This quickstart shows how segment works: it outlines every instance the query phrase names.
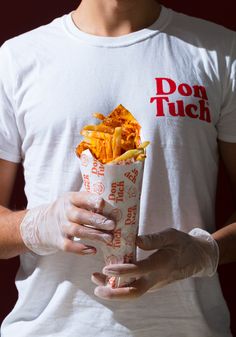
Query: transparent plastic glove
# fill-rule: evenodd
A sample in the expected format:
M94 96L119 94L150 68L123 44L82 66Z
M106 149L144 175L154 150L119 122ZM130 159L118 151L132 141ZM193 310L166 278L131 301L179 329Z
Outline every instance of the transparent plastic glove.
M105 204L104 200L95 194L84 192L68 192L51 204L41 206L28 210L20 226L20 230L22 238L25 244L30 250L39 255L48 255L56 252L60 250L71 252L78 254L95 254L97 248L85 245L78 241L73 240L74 237L84 239L97 240L108 243L112 241L112 231L115 226L114 221L102 215Z
M159 233L137 237L137 243L138 247L144 250L157 250L147 258L143 260L139 261L135 264L121 264L106 266L103 270L103 274L98 273L94 273L92 277L92 281L99 286L95 290L95 294L99 297L106 299L128 299L138 297L150 290L158 289L172 282L193 276L197 277L212 276L216 271L218 265L219 255L219 251L217 243L209 233L199 228L194 228L189 234L173 229L169 229ZM137 280L133 282L128 287L113 289L105 286L106 276L117 276L133 277Z

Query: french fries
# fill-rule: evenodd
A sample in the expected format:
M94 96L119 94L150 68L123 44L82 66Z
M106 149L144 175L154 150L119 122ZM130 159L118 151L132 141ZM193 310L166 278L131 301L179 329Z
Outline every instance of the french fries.
M148 141L141 143L140 138L140 134L141 126L130 112L120 104L106 117L99 113L94 113L93 116L101 121L101 123L97 125L87 125L83 127L80 134L84 136L84 140L76 147L76 153L79 157L85 149L89 149L95 158L104 164L108 163L113 164L129 160L136 161L136 160L143 161L146 159L145 150L149 143Z
M114 132L113 141L112 139L113 156L113 160L121 155L121 145L122 131L122 127L116 127Z
M132 149L125 152L125 153L118 157L114 159L111 163L111 164L118 163L122 161L127 161L125 160L132 159L133 157L134 161L139 155L143 154L143 149Z

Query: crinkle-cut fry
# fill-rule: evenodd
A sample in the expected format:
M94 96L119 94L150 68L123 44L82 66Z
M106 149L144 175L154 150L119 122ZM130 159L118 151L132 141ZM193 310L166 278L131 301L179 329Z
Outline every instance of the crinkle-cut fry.
M106 139L106 135L107 133L102 132L98 131L94 131L86 130L82 129L81 134L82 135L85 137L89 138L100 139Z
M136 159L137 156L143 153L144 150L142 149L132 149L125 152L125 153L120 156L116 158L110 162L108 163L111 164L116 163L121 161L125 161L125 160L133 158Z
M139 134L136 134L134 141L134 143L136 144L136 148L137 147L140 145L141 141Z
M107 158L106 151L105 143L106 142L102 141L100 146L98 148L98 146L96 147L97 153L96 157L101 159L99 160L103 163L105 163Z
M138 148L138 149L142 149L140 148L144 149L151 143L149 141L145 141L139 145Z
M112 160L113 158L113 152L112 139L113 139L112 135L105 133L104 146L106 150L106 155L105 162L108 162Z
M90 144L89 144L84 141L83 141L77 146L76 151L77 156L79 156L83 153L82 152L88 149L90 149Z
M102 114L100 113L93 113L93 117L97 118L98 119L103 121L106 117Z
M120 127L116 127L113 135L112 145L113 151L113 159L114 159L120 156L121 154L121 136L122 128Z
M95 131L108 133L113 134L114 132L114 128L104 125L100 124L98 125L88 125L84 126L82 130Z
M136 157L136 161L144 161L146 157L146 155L145 154L141 154Z

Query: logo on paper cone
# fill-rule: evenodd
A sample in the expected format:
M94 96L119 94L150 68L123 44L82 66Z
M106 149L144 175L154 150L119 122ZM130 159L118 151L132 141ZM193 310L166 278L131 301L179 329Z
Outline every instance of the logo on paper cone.
M91 171L91 173L99 177L102 176L104 176L104 165L97 160L98 159L93 158L93 165Z
M96 182L98 183L93 184L93 192L99 195L102 195L104 192L105 191L105 187L103 183L101 182Z
M83 180L84 186L86 191L89 192L91 191L90 186L90 179L88 174L83 174Z
M125 225L135 225L136 223L137 206L138 205L135 205L133 206L128 208L127 216L125 221Z
M119 182L114 182L111 184L111 188L110 193L108 196L108 200L113 201L116 203L125 201L124 200L124 181L117 181Z
M89 160L87 156L88 155L82 154L80 158L81 160L81 165L85 167L89 166L88 165Z
M138 170L137 169L133 169L132 171L127 172L124 174L126 178L127 178L132 182L133 182L135 185L138 174Z
M114 248L120 248L121 246L121 229L116 229L115 231L114 229L113 235L113 239L112 243L107 243L107 246L110 246Z

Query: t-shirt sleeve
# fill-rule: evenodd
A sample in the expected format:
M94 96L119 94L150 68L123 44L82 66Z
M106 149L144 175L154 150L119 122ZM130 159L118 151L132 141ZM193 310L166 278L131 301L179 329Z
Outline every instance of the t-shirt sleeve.
M231 142L236 143L236 46L235 39L229 56L228 54L226 58L227 70L225 73L224 89L223 96L223 100L221 108L220 116L216 126L218 133L218 139L227 142Z
M4 43L4 45L0 48L0 158L6 160L11 161L17 163L21 161L21 143L14 110L13 91L13 84L14 79L11 67L10 66L9 53Z

